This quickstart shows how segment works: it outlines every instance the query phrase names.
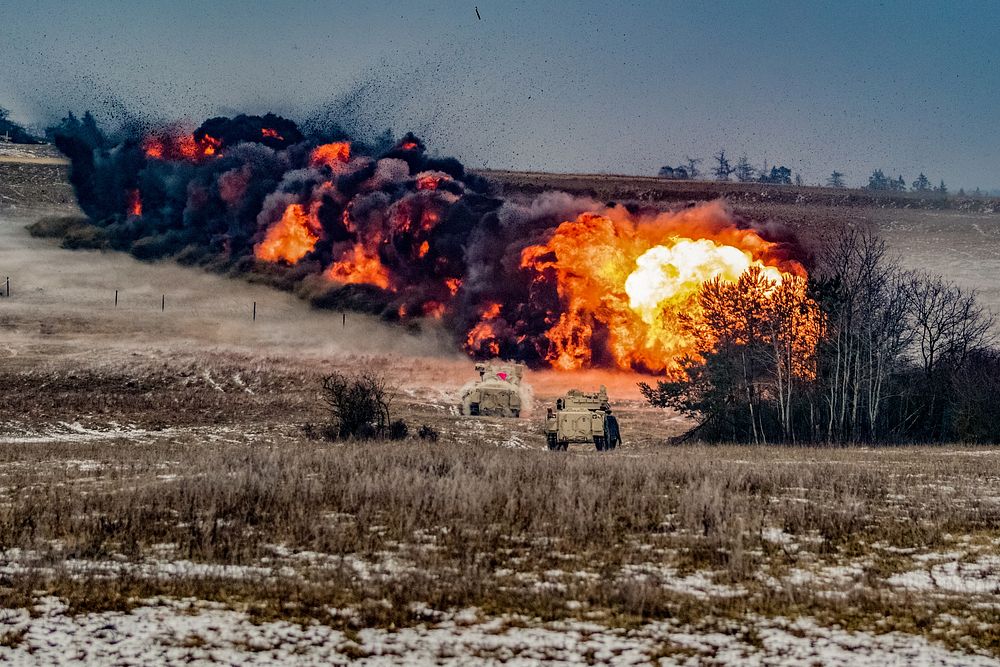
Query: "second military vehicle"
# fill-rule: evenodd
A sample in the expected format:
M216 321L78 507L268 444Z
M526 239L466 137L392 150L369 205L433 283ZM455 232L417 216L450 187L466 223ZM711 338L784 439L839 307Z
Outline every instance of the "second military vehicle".
M524 366L520 364L497 362L476 363L476 367L481 379L463 391L463 413L472 416L485 415L516 418L520 416L522 405L520 387Z
M606 388L602 385L598 392L584 392L574 389L569 391L564 397L557 399L555 410L548 408L545 429L548 448L552 450L566 450L570 443L594 443L597 451L613 450L621 441L619 426L609 404Z

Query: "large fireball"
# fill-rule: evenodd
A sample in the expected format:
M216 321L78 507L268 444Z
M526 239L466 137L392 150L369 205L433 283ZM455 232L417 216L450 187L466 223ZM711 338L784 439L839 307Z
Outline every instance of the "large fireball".
M581 215L575 220L563 222L546 243L530 246L522 252L522 266L536 282L555 286L562 309L548 317L546 362L559 369L570 370L604 364L608 354L616 367L679 374L681 359L696 353L696 344L684 324L700 317L697 297L703 284L716 278L733 283L753 265L761 268L765 278L777 286L789 275L805 276L800 264L780 257L776 244L767 241L752 230L739 228L723 204L711 203L678 212L638 217L621 208Z
M629 298L629 307L638 314L646 324L654 325L664 309L686 306L693 296L697 294L703 284L717 277L733 283L752 265L760 266L768 280L780 284L783 273L773 266L766 266L747 252L732 246L718 244L710 239L678 239L670 245L658 245L648 250L636 259L637 268L625 280L624 289Z

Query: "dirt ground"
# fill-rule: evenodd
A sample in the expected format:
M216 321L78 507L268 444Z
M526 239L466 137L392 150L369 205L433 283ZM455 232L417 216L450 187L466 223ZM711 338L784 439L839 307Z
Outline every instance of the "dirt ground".
M94 251L70 252L47 240L30 237L24 227L34 216L11 213L0 219L0 273L11 278L11 296L0 302L0 394L6 407L0 434L15 435L38 424L78 423L87 428L108 428L111 422L144 426L182 423L194 426L258 423L274 428L292 428L324 419L318 389L322 376L332 370L373 366L385 371L398 388L397 413L415 425L426 423L449 433L476 428L486 440L541 447L543 441L537 419L508 422L491 418L470 422L458 416L461 387L476 376L472 364L434 323L407 329L364 315L315 310L292 295L226 277L164 263L141 263L124 254ZM569 377L557 372L530 372L526 379L540 401L549 400L570 386L608 385L620 411L636 413L643 426L630 440L637 443L677 433L678 419L643 407L633 374L594 371Z
M31 238L24 226L43 215L72 212L64 166L23 162L0 163L0 281L10 275L10 294L0 301L0 660L21 664L71 662L243 663L496 664L1000 664L1000 495L1000 451L967 447L861 449L668 446L666 440L684 430L684 419L643 405L632 374L528 372L536 404L520 421L459 416L458 390L475 375L471 363L433 323L407 329L354 313L318 312L290 294L167 262L143 263L121 253L63 250L52 240ZM736 211L753 218L782 220L818 237L839 224L874 225L913 268L945 273L1000 311L1000 215L980 210L844 206L804 201L734 200ZM398 386L397 412L415 428L428 423L442 434L436 444L413 438L393 445L331 444L311 435L324 416L317 385L330 369L384 368ZM538 418L545 403L570 387L607 384L624 431L623 447L607 456L579 446L567 455L545 451Z

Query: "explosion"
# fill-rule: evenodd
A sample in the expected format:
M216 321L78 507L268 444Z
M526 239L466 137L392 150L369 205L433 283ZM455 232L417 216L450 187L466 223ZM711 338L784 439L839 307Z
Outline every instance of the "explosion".
M638 207L613 206L554 192L511 202L490 195L487 183L453 159L429 157L422 141L410 134L378 150L343 138L342 132L305 136L292 121L270 115L210 119L196 129L164 128L119 143L72 134L56 136L57 145L74 161L71 176L82 209L104 229L112 247L128 249L145 259L184 254L185 261L277 276L276 285L295 289L318 306L360 308L394 320L436 318L471 357L503 357L565 370L605 366L676 375L681 358L698 354L695 336L701 288L715 279L733 283L754 268L774 287L807 277L795 240L773 227L759 228L734 216L721 201L670 212Z
M699 292L704 283L717 277L733 283L752 265L760 266L768 279L778 284L782 282L783 275L781 271L752 258L751 254L733 246L721 245L709 239L674 239L672 245L658 245L648 250L635 260L637 267L625 280L624 289L629 298L629 306L647 325L654 325L660 320L665 309L677 310L690 304L691 299Z
M390 281L388 272L375 255L369 254L362 245L355 245L338 260L331 265L324 275L331 280L346 284L366 284L373 285L385 290L390 289ZM403 316L405 316L406 308L401 305Z
M311 152L310 161L310 165L315 166L324 165L333 166L337 164L349 162L350 156L350 142L332 142L317 147Z
M159 160L183 160L195 162L214 155L221 145L221 140L206 134L197 140L193 134L184 132L177 133L166 132L145 137L142 142L142 147L147 158Z
M572 221L564 221L546 243L524 248L520 263L536 283L555 283L561 307L560 312L546 313L550 326L544 334L550 343L545 359L553 366L567 371L593 365L596 346L608 351L616 367L670 373L678 370L678 360L696 351L695 341L682 325L684 318L698 319L698 294L705 283L717 278L733 283L752 266L762 267L766 278L779 285L787 276L806 274L800 263L779 257L774 243L767 242L752 230L735 228L724 205L711 203L682 211L638 218L618 207L603 214L583 213Z
M270 262L284 261L293 265L312 251L319 239L320 226L314 215L308 213L301 204L291 204L286 209L280 220L268 228L264 239L254 247L254 254L259 259Z

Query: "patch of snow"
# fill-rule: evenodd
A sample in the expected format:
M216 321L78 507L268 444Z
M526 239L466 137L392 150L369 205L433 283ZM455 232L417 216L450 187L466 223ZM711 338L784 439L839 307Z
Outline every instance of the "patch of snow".
M788 545L794 543L795 537L783 531L783 529L775 527L767 527L762 529L761 534L762 539L775 544L784 545Z
M618 575L619 579L627 579L650 580L661 586L679 593L685 594L704 599L712 597L737 597L747 594L746 590L741 587L715 583L712 578L714 573L700 571L684 576L679 576L675 568L657 563L643 563L639 564L625 564Z
M523 449L527 448L521 435L515 432L511 432L509 436L501 445L502 447L514 449Z
M897 574L888 578L887 582L891 585L913 591L935 591L960 594L989 595L1000 595L1000 556L987 555L970 562L963 562L956 560L934 564L924 570L918 570Z
M575 620L546 623L524 617L484 617L477 608L444 614L417 602L410 607L431 623L392 630L365 628L350 636L321 623L253 622L243 613L224 609L221 605L189 600L153 600L128 612L109 612L69 615L60 600L46 597L32 612L26 609L0 610L0 631L6 640L0 648L0 662L16 665L105 664L182 664L313 665L339 664L382 665L549 664L553 665L598 664L635 665L658 661L662 665L696 664L771 665L779 666L812 664L884 667L894 665L928 665L983 667L1000 665L994 657L956 652L920 637L900 633L876 634L819 627L812 619L753 619L700 629L663 621L628 629ZM330 609L331 618L353 618L351 611ZM664 645L682 649L675 655L662 655ZM755 631L756 641L749 641L749 625Z
M90 429L83 426L78 422L59 422L44 430L30 429L23 429L11 435L0 434L0 444L39 444L57 442L87 442L97 440L121 438L135 438L148 435L152 432L144 429L123 427L114 425L107 429ZM167 433L170 429L164 429L155 433L160 434Z
M800 586L821 584L841 587L848 586L857 581L863 576L864 572L862 566L854 563L849 565L828 566L812 570L808 570L800 568L792 568L782 582Z
M258 579L279 576L289 577L297 575L292 567L271 567L201 563L184 560L150 560L142 562L127 562L111 560L66 559L59 562L59 570L74 576L119 577L125 575L133 577L155 579L182 577L200 578L205 577L240 580ZM15 549L0 551L0 574L11 576L29 573L52 575L57 571L53 566L44 564L38 554Z

